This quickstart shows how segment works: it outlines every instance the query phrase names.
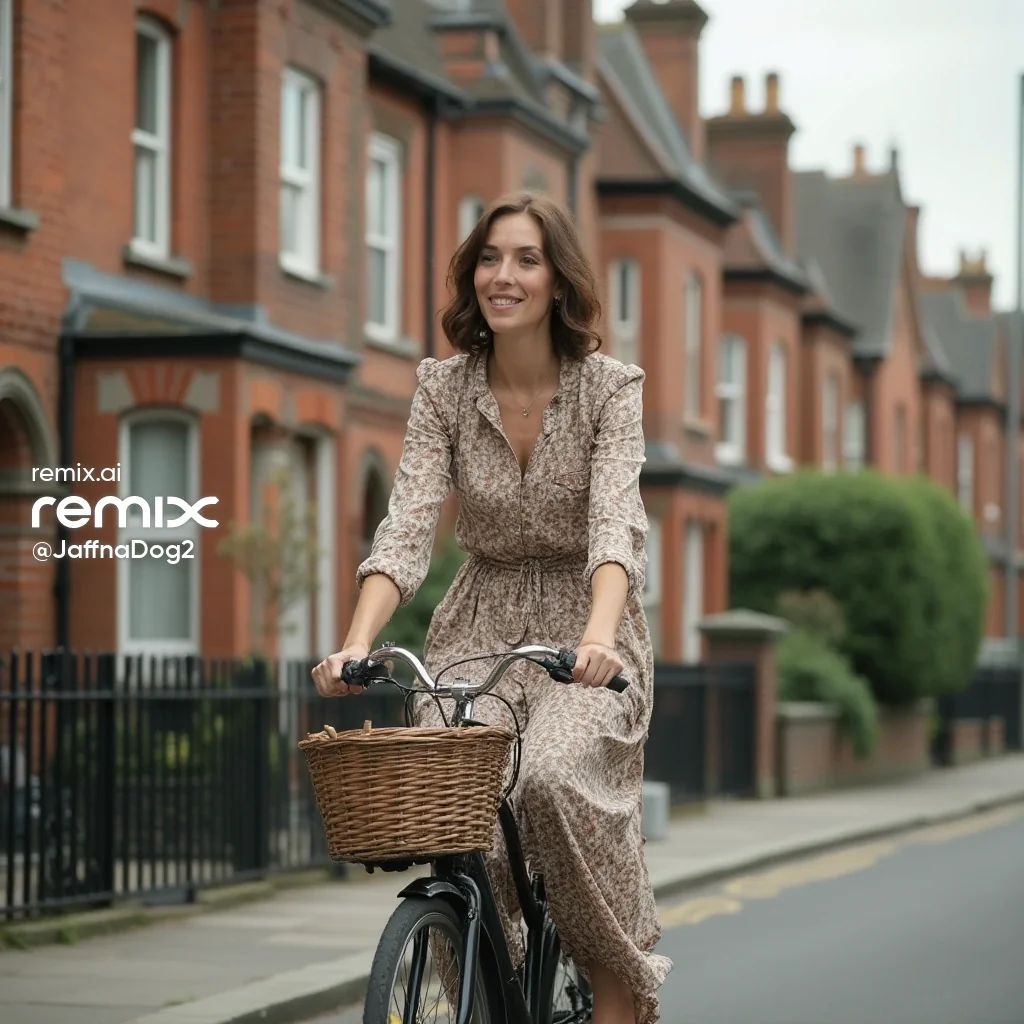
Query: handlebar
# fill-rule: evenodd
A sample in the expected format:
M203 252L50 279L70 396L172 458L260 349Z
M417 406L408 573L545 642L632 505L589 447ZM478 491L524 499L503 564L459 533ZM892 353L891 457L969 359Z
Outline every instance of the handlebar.
M408 664L422 685L414 691L432 693L436 696L473 699L492 690L515 660L524 658L542 666L553 680L564 683L571 683L576 659L575 652L569 649L557 649L539 645L527 645L510 651L503 655L484 681L478 683L462 680L447 684L438 684L429 674L419 658L405 649L387 644L372 652L364 659L347 663L342 670L342 680L349 685L362 686L390 680L390 673L383 661L397 658ZM607 684L608 688L620 693L628 687L630 681L618 674Z

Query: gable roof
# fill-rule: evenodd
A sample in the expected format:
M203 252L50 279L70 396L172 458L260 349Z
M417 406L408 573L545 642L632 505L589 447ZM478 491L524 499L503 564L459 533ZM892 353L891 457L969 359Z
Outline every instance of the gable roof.
M994 401L992 381L997 369L996 361L999 357L998 324L994 316L978 316L970 314L960 291L953 286L946 290L925 293L921 297L922 312L944 353L952 370L958 397L964 401Z
M893 316L902 263L906 214L896 173L892 170L880 175L835 179L822 172L797 172L793 177L797 253L803 263L814 262L823 274L835 306L842 317L860 328L852 344L853 355L883 357L890 351Z
M782 243L755 190L735 188L728 192L740 209L740 220L728 230L724 250L724 266L726 277L734 279L769 276L784 287L797 294L804 294L810 289L811 283L803 268L786 253Z
M638 135L645 140L655 161L663 170L664 177L678 182L699 202L728 222L736 219L739 211L726 192L693 157L687 137L662 91L635 29L627 22L597 26L597 64L599 72L623 107Z

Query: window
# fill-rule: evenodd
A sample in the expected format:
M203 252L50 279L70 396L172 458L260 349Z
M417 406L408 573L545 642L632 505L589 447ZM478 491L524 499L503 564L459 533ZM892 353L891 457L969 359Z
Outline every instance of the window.
M973 514L974 500L974 453L973 440L969 434L960 433L957 440L957 481L958 499L962 509L969 514Z
M484 212L485 206L483 200L476 196L466 196L460 201L458 210L459 232L459 243L463 242L470 234L476 226Z
M367 271L367 335L378 340L395 341L399 334L399 287L401 211L399 146L396 141L375 133L370 139L366 208L368 266Z
M177 528L155 526L156 516L151 517L149 529L144 527L140 510L132 508L118 534L118 543L131 545L133 541L144 540L151 552L154 544L162 545L169 556L169 545L179 545L180 558L175 562L169 557L118 559L118 612L120 647L124 653L188 654L196 651L198 636L198 603L199 527L192 519ZM162 412L139 414L122 423L123 496L140 496L153 507L155 497L179 497L190 503L198 500L197 440L194 425L187 418ZM163 521L172 521L182 514L175 508L165 508Z
M661 602L662 588L661 584L662 568L661 522L656 519L648 518L648 528L646 542L646 553L647 559L643 597L644 608L652 643L653 655L656 659L661 657Z
M623 364L637 364L639 360L640 270L639 263L634 259L617 259L611 263L609 275L609 290L611 321L617 356Z
M746 459L746 342L741 336L727 334L722 340L719 349L719 377L716 393L719 401L720 439L716 449L717 458L723 463L738 464Z
M863 468L865 460L865 413L863 403L859 402L852 402L847 404L844 429L844 461L847 468L853 470L858 470Z
M12 163L13 141L12 114L13 108L13 18L12 14L13 0L0 0L0 209L12 206Z
M170 37L160 25L148 18L139 18L136 28L136 115L132 140L134 147L134 226L132 246L141 253L158 257L167 257L170 249L170 160L171 82Z
M702 288L700 278L695 274L691 274L687 279L685 289L685 378L684 411L685 417L690 420L699 420L701 413L701 384L702 364L701 355L702 313Z
M699 624L703 616L704 596L704 533L702 525L697 522L689 521L686 527L685 541L683 629L683 659L687 664L701 661L701 635L699 629Z
M279 262L284 269L302 276L318 275L320 260L320 95L317 83L309 76L287 67L282 77L280 124L280 218Z
M766 461L768 468L778 472L787 472L791 467L791 461L786 452L786 392L787 354L783 345L779 343L774 345L769 356L767 393L766 398Z
M824 469L831 472L837 468L839 457L839 429L840 383L837 373L831 372L825 375L822 402L822 433L823 447L822 464Z

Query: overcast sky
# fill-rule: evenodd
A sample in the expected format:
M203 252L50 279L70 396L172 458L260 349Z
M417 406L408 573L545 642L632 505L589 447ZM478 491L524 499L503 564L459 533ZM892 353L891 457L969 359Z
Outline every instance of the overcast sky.
M746 76L747 109L762 109L765 73L779 71L781 104L798 128L790 144L791 167L848 173L855 142L864 142L869 169L884 169L892 146L898 146L903 191L907 202L921 204L920 255L925 273L949 275L957 269L959 249L988 250L988 266L996 278L994 300L1001 309L1015 305L1017 130L1020 74L1024 73L1024 0L698 0L711 18L702 35L701 114L711 116L726 112L732 74ZM616 21L632 0L593 0L597 21Z

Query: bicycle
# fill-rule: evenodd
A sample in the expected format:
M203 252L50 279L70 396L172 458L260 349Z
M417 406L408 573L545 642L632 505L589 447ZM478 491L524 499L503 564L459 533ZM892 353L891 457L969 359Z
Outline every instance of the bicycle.
M397 894L402 900L385 926L373 958L362 1024L426 1024L420 1005L433 999L430 983L422 992L431 926L447 941L447 961L458 969L457 979L442 977L436 987L435 1012L443 995L456 1005L456 1014L430 1018L452 1024L587 1024L592 1020L593 1002L591 987L574 963L562 953L560 937L551 918L542 873L529 873L509 796L519 769L517 756L512 785L499 803L498 815L526 933L526 956L521 970L515 968L481 852L432 858L432 875L416 879ZM423 693L456 701L450 727L463 729L484 724L473 720L476 699L491 692L517 658L542 666L555 682L570 683L576 655L570 650L530 644L507 652L462 658L438 672L438 677L456 664L487 658L501 658L482 683L460 680L444 685L432 679L418 658L406 650L387 643L364 659L346 664L342 674L343 682L364 687L388 682L410 694ZM384 660L404 660L423 686L412 688L393 679ZM364 863L368 869L403 870L425 861ZM404 1003L394 999L411 942L411 961L404 972L408 983ZM608 687L622 693L629 681L617 675Z

